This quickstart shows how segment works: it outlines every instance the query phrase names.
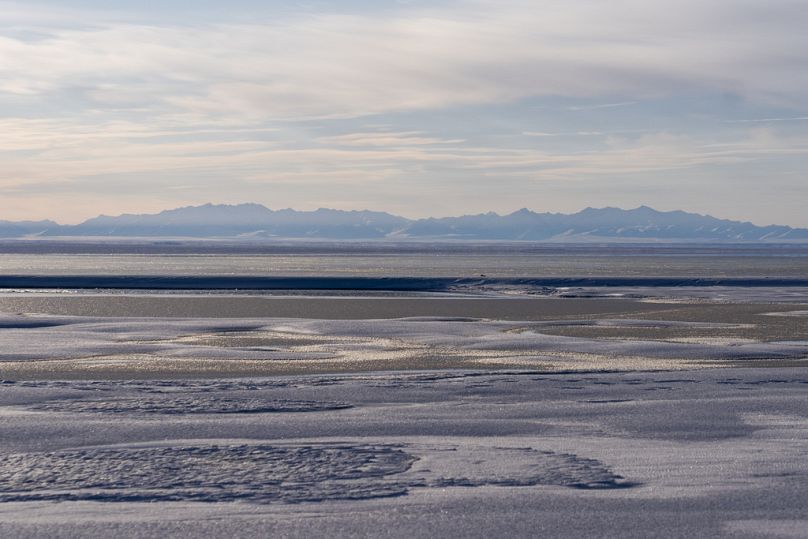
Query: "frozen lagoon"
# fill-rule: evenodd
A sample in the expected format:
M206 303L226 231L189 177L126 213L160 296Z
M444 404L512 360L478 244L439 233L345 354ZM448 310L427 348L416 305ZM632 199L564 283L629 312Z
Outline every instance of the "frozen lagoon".
M15 292L0 298L5 315L0 320L0 474L0 534L4 537L100 537L433 536L801 537L808 527L808 378L804 365L808 356L807 307L792 295L777 303L757 303L754 296L738 296L731 302L710 298L597 299L547 298L331 298ZM316 319L310 312L332 312L331 319ZM308 317L289 317L295 307Z
M803 368L757 369L741 368L649 373L555 374L465 371L187 381L34 381L3 384L0 473L0 533L5 537L165 537L368 536L419 537L449 536L746 537L799 537L808 526L808 408L805 397L808 381Z

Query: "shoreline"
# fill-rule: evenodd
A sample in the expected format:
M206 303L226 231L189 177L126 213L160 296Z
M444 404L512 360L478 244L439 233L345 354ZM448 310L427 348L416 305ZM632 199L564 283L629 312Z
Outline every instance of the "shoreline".
M779 287L808 287L808 278L790 277L600 277L536 277L532 278L478 277L402 277L294 276L198 275L0 275L0 289L110 289L133 290L303 290L418 292L434 292L480 290L503 288L518 288L526 291L578 287L606 288L621 287L663 287L667 288L690 287L725 287L742 288Z

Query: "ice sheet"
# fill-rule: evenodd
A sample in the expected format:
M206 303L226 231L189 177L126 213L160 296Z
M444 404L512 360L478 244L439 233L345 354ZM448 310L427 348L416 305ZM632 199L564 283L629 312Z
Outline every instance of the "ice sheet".
M775 369L718 369L657 373L545 374L509 372L452 371L285 377L236 380L137 381L36 381L5 383L0 389L0 536L11 537L356 536L426 537L433 536L548 536L649 537L661 531L668 537L760 535L795 532L808 518L804 502L808 489L808 410L805 397L808 379L803 368ZM275 402L343 403L347 406L273 410ZM232 402L265 401L270 409L232 409Z
M97 374L136 371L159 374L160 370L197 372L201 369L226 373L233 369L254 369L258 372L304 372L311 368L350 370L420 369L453 367L472 368L491 365L529 367L541 370L570 370L657 369L692 368L697 361L701 364L746 361L800 361L808 358L808 346L799 340L770 342L705 335L667 339L642 338L582 337L551 334L562 328L611 328L647 331L664 329L714 331L749 327L743 324L631 319L559 320L536 322L510 322L464 318L418 318L366 320L252 319L138 319L7 315L0 318L0 362L5 378L24 378L47 370L52 377L64 370Z

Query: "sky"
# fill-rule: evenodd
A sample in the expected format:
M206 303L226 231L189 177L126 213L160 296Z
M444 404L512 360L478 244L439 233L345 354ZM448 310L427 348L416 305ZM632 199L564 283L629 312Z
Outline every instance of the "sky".
M681 209L725 218L808 227L808 3L804 0L609 0L430 0L257 1L0 0L0 220L51 219L71 224L99 214L146 213L195 204L257 202L274 209L375 209L412 217L456 215L492 211L508 213L524 207L537 211L572 212L588 207L649 205L661 210Z

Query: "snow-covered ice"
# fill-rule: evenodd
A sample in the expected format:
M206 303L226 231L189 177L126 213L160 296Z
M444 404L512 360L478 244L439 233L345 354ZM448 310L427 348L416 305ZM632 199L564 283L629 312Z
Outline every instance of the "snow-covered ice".
M0 534L4 537L376 536L411 537L448 536L570 536L627 537L758 536L800 528L794 523L808 520L804 501L808 495L808 378L802 368L775 369L710 369L649 373L559 373L451 371L295 376L262 379L158 381L25 381L3 383L0 399ZM266 402L263 412L250 404Z
M228 372L232 374L315 372L448 368L478 368L494 365L552 370L679 369L720 362L754 361L759 360L801 361L808 358L808 345L798 340L761 340L725 336L724 331L746 331L755 325L733 322L709 322L620 318L576 319L520 322L465 318L423 317L375 320L110 318L7 315L0 318L0 363L7 378L23 378L61 372L70 376L151 377L160 372L173 372L182 375ZM590 332L603 330L648 332L648 337L624 337ZM582 337L559 334L559 330L591 331ZM675 332L667 337L654 337L650 331Z
M400 537L721 537L799 536L808 521L808 378L805 306L714 306L681 309L672 304L656 310L537 316L530 320L497 320L453 315L379 319L225 318L136 318L8 314L0 316L0 537Z

